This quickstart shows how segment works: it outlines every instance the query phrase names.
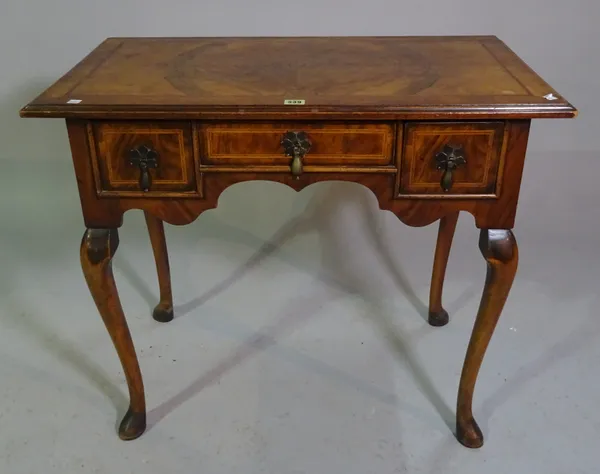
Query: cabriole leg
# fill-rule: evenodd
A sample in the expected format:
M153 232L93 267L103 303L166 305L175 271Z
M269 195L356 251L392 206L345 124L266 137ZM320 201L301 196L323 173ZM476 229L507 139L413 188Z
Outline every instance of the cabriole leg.
M440 219L438 235L435 253L430 291L428 323L433 326L443 326L448 323L449 317L447 312L442 305L442 294L447 264L458 218L459 212L454 212Z
M88 229L83 236L80 252L83 271L89 288L97 307L118 353L127 381L130 398L130 406L119 427L119 437L124 440L130 440L139 437L144 431L146 427L146 415L144 391L142 378L133 343L122 308L113 275L111 262L118 246L119 241L117 229Z
M465 446L472 448L477 448L483 445L483 435L472 415L472 401L476 380L483 358L512 285L517 268L518 260L518 249L516 241L510 230L481 229L479 247L487 263L487 275L484 289L480 305L467 351L459 386L457 406L457 439Z
M173 303L170 271L166 241L163 222L146 211L144 213L149 233L157 270L160 293L160 301L153 311L153 317L156 321L163 322L168 322L172 320L174 316L173 311Z

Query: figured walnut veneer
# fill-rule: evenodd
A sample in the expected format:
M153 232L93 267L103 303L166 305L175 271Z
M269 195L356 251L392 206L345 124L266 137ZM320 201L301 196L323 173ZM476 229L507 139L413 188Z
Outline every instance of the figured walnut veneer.
M459 211L470 212L480 230L480 248L489 270L460 380L456 419L458 440L467 447L481 447L484 437L472 414L472 401L477 375L517 270L518 251L513 229L531 119L575 117L577 111L495 36L463 37L170 38L108 38L62 78L20 111L23 117L62 117L66 121L86 229L81 246L81 261L86 280L120 358L128 384L131 404L118 430L122 439L136 439L146 428L145 396L141 373L112 272L112 263L124 212L139 208L145 213L158 273L160 300L152 315L160 322L173 320L173 297L163 222L181 225L194 221L203 211L217 206L220 194L231 185L252 180L273 180L299 191L316 182L336 180L358 183L373 191L381 208L389 210L410 226L423 226L441 219L434 261L429 307L429 324L439 327L448 323L448 314L442 306L442 287Z

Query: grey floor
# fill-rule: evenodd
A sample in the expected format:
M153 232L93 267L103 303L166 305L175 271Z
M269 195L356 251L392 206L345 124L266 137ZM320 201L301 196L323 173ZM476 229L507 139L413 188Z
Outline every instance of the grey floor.
M572 156L533 154L528 160L516 230L522 258L517 279L481 371L473 409L487 439L480 451L460 447L452 434L458 378L485 276L472 217L462 214L448 270L445 300L452 321L445 328L431 328L424 322L436 226L416 229L403 226L391 213L379 211L369 191L355 184L321 184L298 194L275 183L247 183L230 188L221 198L218 209L205 213L190 227L168 227L177 319L167 325L154 322L149 313L158 296L155 272L141 212L127 213L113 267L139 355L147 392L149 430L138 441L121 442L114 429L127 406L125 381L115 353L82 279L77 252L83 227L71 164L7 163L0 174L1 189L8 198L0 200L2 263L0 270L0 473L271 473L275 474L458 473L596 473L600 424L600 318L598 314L600 282L598 160L592 153Z

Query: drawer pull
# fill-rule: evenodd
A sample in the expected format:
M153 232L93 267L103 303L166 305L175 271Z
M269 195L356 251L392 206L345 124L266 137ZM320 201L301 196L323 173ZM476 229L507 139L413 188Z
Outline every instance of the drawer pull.
M152 179L148 169L153 168L157 168L159 155L155 150L145 145L141 145L135 148L134 148L129 151L129 160L131 165L139 167L140 172L139 185L141 189L145 192L149 191L152 183Z
M306 132L301 131L297 132L291 131L287 131L284 135L281 141L286 156L292 157L292 161L290 167L292 174L297 180L303 171L303 167L302 158L307 154L311 147L311 143Z
M440 183L440 185L444 192L448 192L452 188L453 182L453 171L459 167L466 165L466 160L463 154L463 148L459 145L445 145L442 151L441 151L435 155L436 164L437 170L444 170Z

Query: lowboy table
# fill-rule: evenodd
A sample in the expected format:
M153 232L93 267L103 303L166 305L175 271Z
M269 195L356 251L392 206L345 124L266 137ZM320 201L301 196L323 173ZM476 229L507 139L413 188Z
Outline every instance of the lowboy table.
M86 227L81 246L81 262L88 286L120 357L129 388L130 406L118 430L124 440L138 438L146 428L146 408L142 377L111 269L123 213L131 208L144 210L158 272L160 301L152 316L160 323L173 319L173 302L163 221L177 225L190 224L205 210L216 207L219 196L229 185L250 180L269 180L283 183L298 191L320 180L342 180L360 183L373 191L381 208L393 211L406 225L423 226L440 219L429 303L429 324L442 327L449 321L441 300L444 275L459 211L471 212L480 231L479 246L489 270L459 384L455 435L465 447L481 447L484 438L472 414L472 398L479 369L517 270L518 248L512 233L531 118L573 118L577 111L495 36L470 37L163 38L108 38L54 85L20 111L23 117L65 117Z

